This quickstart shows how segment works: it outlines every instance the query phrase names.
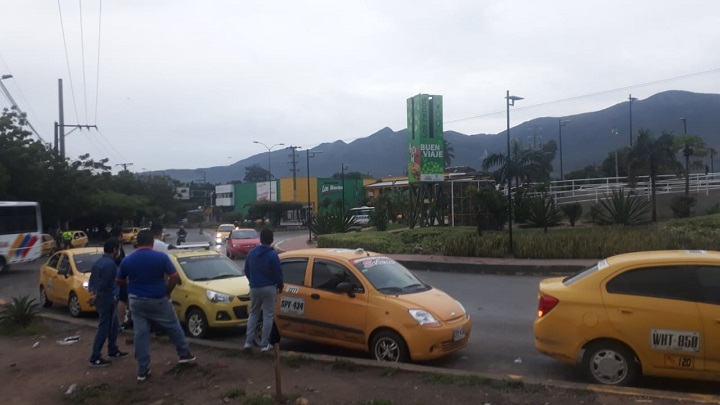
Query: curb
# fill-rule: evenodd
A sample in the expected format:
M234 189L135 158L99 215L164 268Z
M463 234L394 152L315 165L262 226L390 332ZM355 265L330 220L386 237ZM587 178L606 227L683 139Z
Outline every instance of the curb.
M524 275L541 276L561 276L574 274L586 268L587 266L571 264L555 264L551 265L537 264L487 264L475 263L427 261L394 257L394 255L387 255L411 270L424 271L481 274L512 275L522 276Z
M371 367L380 369L393 368L404 371L420 373L431 373L448 374L456 376L475 376L485 379L499 381L522 381L523 383L565 389L591 391L597 393L631 396L646 397L656 399L663 399L681 402L692 401L711 404L720 404L720 396L705 394L699 394L672 392L641 388L627 387L615 387L532 378L528 378L518 375L510 375L486 373L460 369L450 369L407 363L397 363L391 365L374 360L288 351L281 351L280 356L285 358L295 356L303 356L319 362L332 363L339 361L346 361L367 367ZM238 351L242 350L241 344L205 340L201 339L185 338L191 344L208 348ZM39 313L40 317L56 321L63 322L85 327L96 328L96 322L87 320L71 318L59 315L46 313Z

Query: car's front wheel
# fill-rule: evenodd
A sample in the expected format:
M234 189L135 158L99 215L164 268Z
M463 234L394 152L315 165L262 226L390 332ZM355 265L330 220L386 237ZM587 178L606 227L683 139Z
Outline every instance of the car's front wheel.
M371 345L371 353L374 358L379 361L392 362L404 362L408 361L409 357L407 346L402 337L393 331L386 330L378 332L373 338Z
M202 310L196 308L192 308L188 313L186 317L186 323L188 332L191 337L198 338L204 338L208 335L209 327L207 319L205 315Z
M43 307L47 308L52 306L52 302L48 299L46 291L41 285L39 290L40 300L40 305Z
M608 341L602 341L593 343L586 348L583 358L582 364L585 372L594 383L606 385L624 386L632 384L637 378L640 372L640 367L633 352L624 345L618 342Z
M68 309L71 316L76 317L80 317L82 313L81 308L80 302L78 296L73 292L71 292L69 296L68 303Z

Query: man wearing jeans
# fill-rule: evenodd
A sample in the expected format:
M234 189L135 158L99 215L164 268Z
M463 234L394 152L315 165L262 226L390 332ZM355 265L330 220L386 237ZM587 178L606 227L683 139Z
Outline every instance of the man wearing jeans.
M104 254L93 264L87 290L91 293L88 303L94 305L99 315L99 321L89 362L90 367L102 367L110 365L110 361L103 359L101 353L106 340L108 344L108 357L113 358L127 357L128 353L120 351L117 344L117 339L119 331L119 323L117 315L117 305L118 287L115 282L117 267L114 259L120 248L118 240L110 239L104 243L103 250Z
M272 329L276 297L278 291L283 291L283 278L279 258L272 245L274 238L273 232L267 228L260 231L260 245L258 245L249 252L245 260L244 270L250 284L250 313L246 333L245 349L250 349L253 343L255 330L261 313L263 318L261 345L261 351L269 351L272 347L269 340Z
M138 249L123 260L117 274L117 282L121 284L127 283L128 287L130 309L133 316L135 357L138 364L138 370L137 381L145 381L150 375L150 325L154 324L160 327L175 345L180 364L192 362L196 359L190 352L181 327L168 296L179 281L179 277L167 254L159 252L153 250L153 233L148 230L141 230L137 236ZM166 284L165 279L168 275Z

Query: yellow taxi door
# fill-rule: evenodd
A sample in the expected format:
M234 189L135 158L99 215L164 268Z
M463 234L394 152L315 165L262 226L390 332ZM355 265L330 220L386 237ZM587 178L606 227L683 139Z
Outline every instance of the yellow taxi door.
M57 271L52 279L53 285L53 294L56 302L67 304L73 278L71 277L72 273L72 270L69 256L65 254L60 254L60 259L58 263Z
M720 266L704 265L706 266L697 266L697 275L701 291L701 298L699 299L698 306L703 325L704 334L702 343L704 347L705 359L705 371L709 372L720 373Z
M57 271L60 260L64 255L61 253L57 253L51 256L46 265L42 266L41 271L42 282L45 286L45 290L48 300L54 302L58 302L58 299L55 293L55 289L57 281Z
M315 338L321 338L335 344L348 347L362 348L366 347L367 299L368 295L365 288L351 270L342 264L324 259L315 258L312 263L309 276L310 286L306 290L304 306L309 318L308 332ZM349 294L338 289L338 285L343 282L350 283L354 290Z
M693 269L686 266L650 266L628 269L609 277L601 288L604 304L618 338L632 347L643 363L643 367L691 371L702 370L704 357L702 349L704 340L702 324L697 304L694 300L698 290Z

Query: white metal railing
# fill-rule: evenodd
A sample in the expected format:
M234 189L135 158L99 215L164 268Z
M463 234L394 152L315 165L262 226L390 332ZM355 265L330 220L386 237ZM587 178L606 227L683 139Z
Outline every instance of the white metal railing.
M627 192L631 190L637 195L651 197L651 184L649 176L637 177L635 184L630 184L627 177L611 177L605 178L553 181L547 186L546 191L549 196L553 197L558 204L564 204L574 202L586 202L591 201L596 202L608 195L614 190L622 188ZM720 190L720 173L712 173L708 174L689 174L689 192L696 194L704 193L709 194L710 190ZM680 194L685 192L685 177L670 175L663 175L656 178L656 194ZM530 193L531 196L539 193ZM536 183L530 185L542 185Z

